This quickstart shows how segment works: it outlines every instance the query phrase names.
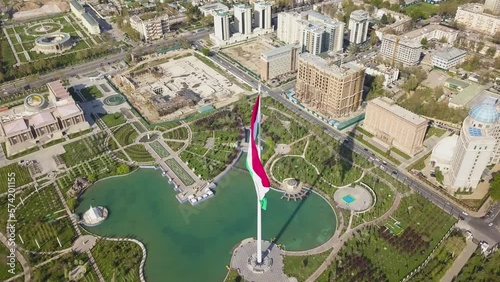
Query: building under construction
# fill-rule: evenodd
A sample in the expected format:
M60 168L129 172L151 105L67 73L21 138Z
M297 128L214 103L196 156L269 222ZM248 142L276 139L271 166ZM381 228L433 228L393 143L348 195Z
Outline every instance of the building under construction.
M188 89L182 89L176 93L176 95L173 99L168 96L163 96L159 93L152 97L152 104L155 109L160 117L170 114L182 108L196 105L201 99L196 93Z

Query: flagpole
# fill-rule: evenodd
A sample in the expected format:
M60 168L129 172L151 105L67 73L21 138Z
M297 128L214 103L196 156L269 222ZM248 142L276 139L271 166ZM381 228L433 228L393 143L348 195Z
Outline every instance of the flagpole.
M257 263L260 264L262 263L262 251L261 240L262 242L261 233L261 209L260 200L261 199L257 198ZM257 141L259 158L260 160L261 152L261 140L260 136L257 136ZM261 87L260 82L258 86L259 108L259 114L260 112L260 107L262 102L261 97ZM257 132L261 132L260 127L260 123L259 126L259 131Z

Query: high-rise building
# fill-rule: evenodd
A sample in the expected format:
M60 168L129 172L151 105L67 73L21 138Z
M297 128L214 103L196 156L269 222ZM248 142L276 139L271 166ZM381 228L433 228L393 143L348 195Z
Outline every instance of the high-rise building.
M369 23L368 20L368 12L361 10L354 10L350 15L349 24L348 29L349 27L349 40L351 43L358 44L365 42L367 40L368 28Z
M214 16L214 23L215 37L219 40L224 41L229 40L230 35L229 24L229 17L227 12L219 11L218 10Z
M278 48L272 49L261 54L261 58L260 71L261 79L265 81L272 79L284 74L292 72L297 70L297 57L300 52L300 46L297 44L290 44Z
M309 25L308 27L304 28L303 32L302 47L302 52L308 52L314 55L318 55L326 50L323 43L323 35L325 32L325 30L315 25Z
M262 1L258 2L254 2L254 24L256 28L265 29L272 29L271 23L272 13L271 9L272 5L270 2Z
M252 33L252 11L251 6L250 6L246 4L238 4L234 6L234 23L238 31L238 33L242 34L247 35Z
M307 24L306 20L308 15L304 13L292 12L283 12L278 14L277 31L277 35L278 39L288 44L300 43L302 35L303 30Z
M335 118L348 115L359 107L362 101L362 97L364 78L364 68L351 63L344 64L339 66L329 62L322 58L306 53L299 55L296 89L296 97L300 102L305 104L312 109L326 116Z
M363 128L374 135L377 139L387 144L396 148L409 155L413 155L419 152L423 147L423 142L428 124L428 120L417 115L399 106L392 100L386 97L372 99L367 103L366 112Z
M414 66L418 64L420 59L421 53L421 44L405 39L399 37L391 34L384 34L383 37L381 47L379 51L380 55L390 60L392 64L394 62L399 62L406 66Z
M484 6L484 10L488 10L492 12L490 13L496 14L500 14L500 0L486 0Z
M467 188L476 188L486 167L495 157L495 152L497 145L497 141L494 136L499 129L498 123L500 114L497 109L497 100L491 96L482 103L474 107L470 110L469 115L464 121L453 154L450 165L450 181L452 189Z

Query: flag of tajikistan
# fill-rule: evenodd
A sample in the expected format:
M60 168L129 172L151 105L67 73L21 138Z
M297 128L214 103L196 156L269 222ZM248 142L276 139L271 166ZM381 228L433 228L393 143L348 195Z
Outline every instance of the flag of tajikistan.
M250 132L249 145L246 164L249 172L253 180L257 195L258 199L263 210L266 210L267 206L267 200L264 195L269 191L270 187L270 182L262 164L260 156L260 148L257 147L256 140L258 140L260 133L260 124L261 120L260 105L260 94L255 103L251 117Z

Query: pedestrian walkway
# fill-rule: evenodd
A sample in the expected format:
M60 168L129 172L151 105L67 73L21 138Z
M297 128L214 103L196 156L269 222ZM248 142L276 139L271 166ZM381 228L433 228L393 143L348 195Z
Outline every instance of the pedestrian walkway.
M441 282L451 282L456 277L477 248L477 244L476 244L471 240L467 240L467 244L466 246L458 256L455 260L452 265L447 271L440 281Z
M15 253L17 261L20 263L23 269L23 273L17 275L5 281L8 281L16 279L15 277L20 277L24 274L24 281L27 282L31 281L31 269L27 261L24 257L17 249L17 245L13 247L16 248L16 252ZM8 245L8 241L6 236L2 233L0 231L0 241L4 244L7 249L11 249L12 247Z

